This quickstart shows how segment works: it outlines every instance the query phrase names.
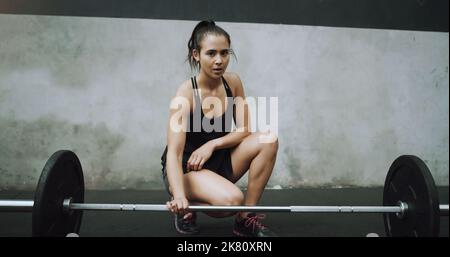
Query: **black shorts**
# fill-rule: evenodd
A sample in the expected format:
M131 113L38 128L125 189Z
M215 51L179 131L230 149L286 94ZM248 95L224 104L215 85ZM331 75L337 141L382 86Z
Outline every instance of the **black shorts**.
M215 151L214 151L209 160L204 164L203 168L213 171L230 181L233 173L231 159L231 153L230 149L220 149ZM161 161L162 167L162 180L167 191L171 196L169 189L169 183L167 175L167 171L165 166L166 162L165 156L167 152L167 147L162 157L161 156L162 163ZM182 160L183 172L184 174L188 172L187 169L187 162L191 154L185 152L183 155L183 162Z

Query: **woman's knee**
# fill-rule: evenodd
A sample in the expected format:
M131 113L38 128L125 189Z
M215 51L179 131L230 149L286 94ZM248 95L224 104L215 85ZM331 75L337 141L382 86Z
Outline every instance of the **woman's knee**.
M244 201L244 194L239 190L235 190L227 192L221 196L217 196L213 202L211 202L212 205L231 206L242 205ZM204 212L209 216L217 218L228 217L235 215L238 212Z
M229 206L236 205L242 205L244 201L244 194L239 190L235 190L228 192L217 199L217 201L216 205L225 205Z
M268 152L270 154L274 155L277 153L279 144L278 141L278 136L275 134L271 132L260 132L258 136L258 142L262 151Z

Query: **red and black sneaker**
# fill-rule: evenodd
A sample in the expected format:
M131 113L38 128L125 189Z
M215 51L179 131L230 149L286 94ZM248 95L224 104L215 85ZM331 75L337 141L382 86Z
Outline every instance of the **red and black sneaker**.
M188 235L197 234L199 231L198 227L196 223L196 213L194 212L190 212L185 215L181 215L175 214L174 217L175 228L179 233Z
M236 217L234 225L233 234L240 237L276 237L277 235L270 230L264 225L259 221L265 218L264 214L249 213L245 218Z

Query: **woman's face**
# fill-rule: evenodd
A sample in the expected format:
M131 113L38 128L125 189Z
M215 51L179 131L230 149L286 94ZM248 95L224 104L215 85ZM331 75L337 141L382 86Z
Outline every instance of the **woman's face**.
M201 50L199 55L195 49L193 55L196 60L200 62L200 72L202 72L206 75L212 78L217 79L221 77L224 73L228 65L229 61L230 51L230 47L228 42L225 36L219 35L207 34L200 43Z

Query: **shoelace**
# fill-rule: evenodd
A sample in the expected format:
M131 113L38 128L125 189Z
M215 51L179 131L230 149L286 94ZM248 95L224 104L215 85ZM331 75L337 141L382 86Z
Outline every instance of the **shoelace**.
M247 227L253 225L252 227L252 231L254 231L256 227L260 229L263 229L267 227L262 224L261 222L260 224L260 220L265 218L265 214L258 214L256 215L251 217L247 217L245 223L243 224Z

